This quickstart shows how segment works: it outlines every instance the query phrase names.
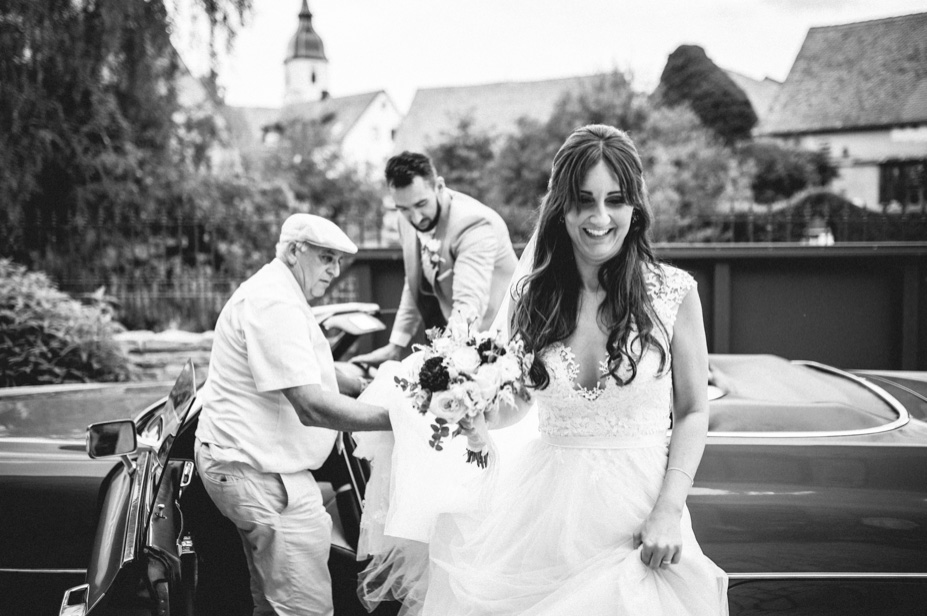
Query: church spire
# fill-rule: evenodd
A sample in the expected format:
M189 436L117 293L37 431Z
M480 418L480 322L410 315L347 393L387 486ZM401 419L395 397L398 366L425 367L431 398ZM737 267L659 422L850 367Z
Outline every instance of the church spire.
M284 63L286 84L284 99L284 105L322 100L327 94L328 86L328 63L321 38L312 26L312 15L307 0L302 0L297 29L288 44Z
M302 6L299 15L299 24L296 32L290 40L287 51L286 60L290 60L298 58L308 58L322 60L327 60L324 51L324 46L320 37L315 31L312 25L312 15L307 0L302 0Z

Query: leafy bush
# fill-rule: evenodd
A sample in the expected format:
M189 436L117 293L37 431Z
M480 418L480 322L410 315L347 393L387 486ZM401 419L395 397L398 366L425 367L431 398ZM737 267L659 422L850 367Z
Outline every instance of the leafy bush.
M130 374L129 362L112 335L123 328L112 320L107 308L103 305L85 306L58 290L45 274L40 272L27 272L25 267L0 258L0 387L77 382L128 380Z
M743 163L751 163L755 169L755 175L751 185L756 203L766 204L789 198L803 190L814 187L824 186L837 176L838 172L825 153L787 146L773 141L755 141L743 145L739 150L739 155Z

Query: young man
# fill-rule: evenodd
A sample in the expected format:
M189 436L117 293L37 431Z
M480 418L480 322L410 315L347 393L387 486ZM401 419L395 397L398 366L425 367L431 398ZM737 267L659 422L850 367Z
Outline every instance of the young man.
M492 322L507 289L517 261L505 223L495 211L466 195L446 188L443 177L438 176L430 158L423 154L406 151L389 159L386 168L386 180L393 203L400 214L399 230L403 251L405 282L389 344L370 353L352 358L354 362L378 365L385 361L398 358L422 325L426 328L443 327L454 312L477 318L481 329L487 329Z

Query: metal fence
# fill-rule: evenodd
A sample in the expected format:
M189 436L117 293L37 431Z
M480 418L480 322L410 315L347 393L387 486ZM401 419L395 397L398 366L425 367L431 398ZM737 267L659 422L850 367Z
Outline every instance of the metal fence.
M712 244L656 244L657 257L692 273L698 284L710 351L715 353L774 354L787 358L814 360L845 368L927 370L927 242L868 242L825 246L794 243ZM378 303L382 308L384 320L391 326L402 288L404 276L400 251L395 249L363 250L354 261L347 275L355 279L356 299ZM389 328L367 344L370 348L388 342Z
M33 269L47 271L60 288L77 296L88 296L102 287L116 307L120 319L131 329L161 329L175 327L197 331L211 329L224 303L239 283L273 257L273 245L281 220L271 217L248 219L233 216L222 218L184 217L126 222L80 221L61 224L56 221L33 221L23 227L14 239L2 252ZM771 243L842 246L848 242L927 241L927 211L898 212L840 208L806 202L802 207L749 206L729 213L706 217L655 219L654 234L670 244L681 242L708 246ZM361 218L341 224L363 249L355 261L360 263L374 255L388 255L386 259L401 260L394 224L373 225ZM321 301L334 302L384 296L366 289L378 281L358 277L356 268L349 268Z

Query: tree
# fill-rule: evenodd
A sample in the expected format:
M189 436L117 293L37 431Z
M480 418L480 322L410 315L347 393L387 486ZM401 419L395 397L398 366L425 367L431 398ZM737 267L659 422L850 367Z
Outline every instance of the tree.
M622 72L614 71L592 80L575 92L569 92L563 95L546 121L541 122L528 118L519 119L515 133L504 138L491 172L494 183L491 201L501 205L515 241L526 240L534 223L535 213L546 190L554 155L571 132L581 126L592 123L602 123L623 128L633 135L643 129L650 110L645 97L633 90L630 80Z
M488 202L491 180L489 173L495 158L495 145L496 137L488 132L477 127L472 114L468 114L459 118L453 130L441 133L439 142L435 146L427 148L426 152L432 159L439 175L443 177L450 188L460 191L484 202Z
M756 141L744 145L738 150L741 161L754 165L755 175L751 185L756 202L766 204L788 198L806 188L824 186L837 176L837 169L825 153L789 147L773 141Z
M749 199L748 178L733 153L711 131L704 127L691 109L682 107L659 107L653 111L637 144L644 162L646 182L655 218L653 233L656 241L710 241L720 239L712 220L719 210L719 204Z
M559 101L546 124L547 131L558 146L578 127L588 124L605 124L617 127L634 136L644 127L650 114L651 106L644 95L635 91L630 78L620 71L614 70L591 80L578 90L567 94Z
M630 78L615 70L591 81L577 91L566 93L545 121L521 117L513 134L498 137L482 134L478 139L471 123L461 122L457 131L431 150L441 161L440 172L447 174L458 164L462 169L461 182L477 177L489 183L474 189L485 191L486 201L501 212L514 242L526 241L531 234L540 202L546 192L554 155L570 133L578 127L592 123L603 123L626 130L636 142L644 168L644 174L657 220L654 230L657 240L704 241L718 237L712 219L717 212L718 204L749 199L749 174L739 163L733 152L710 131L688 107L655 107L653 101L633 89ZM494 157L487 152L491 141L499 145Z
M750 132L757 122L757 117L746 95L729 76L709 59L701 47L692 45L682 45L671 53L661 76L658 92L661 104L672 107L688 104L704 124L712 130L728 144L750 138Z
M291 197L290 210L308 211L325 217L346 229L349 235L362 241L371 233L378 232L382 222L382 199L385 189L381 182L373 182L356 165L344 159L338 147L333 143L327 122L317 120L293 119L282 125L283 136L275 149L260 160L258 177L284 188Z
M69 278L74 267L96 260L104 243L120 234L125 224L143 217L161 217L184 205L183 195L176 194L179 173L173 153L177 106L174 83L182 67L170 42L170 18L164 1L9 0L0 20L0 205L0 243L3 254L27 263L50 254L60 256L57 277ZM233 14L244 15L252 0L199 0L214 26L234 33ZM81 235L93 237L94 242L78 241Z
M548 131L546 125L529 118L520 118L517 123L517 130L514 134L506 136L490 172L493 182L490 201L496 205L507 223L514 242L524 242L529 238L535 221L535 214L546 191L553 157L559 144L555 143Z

